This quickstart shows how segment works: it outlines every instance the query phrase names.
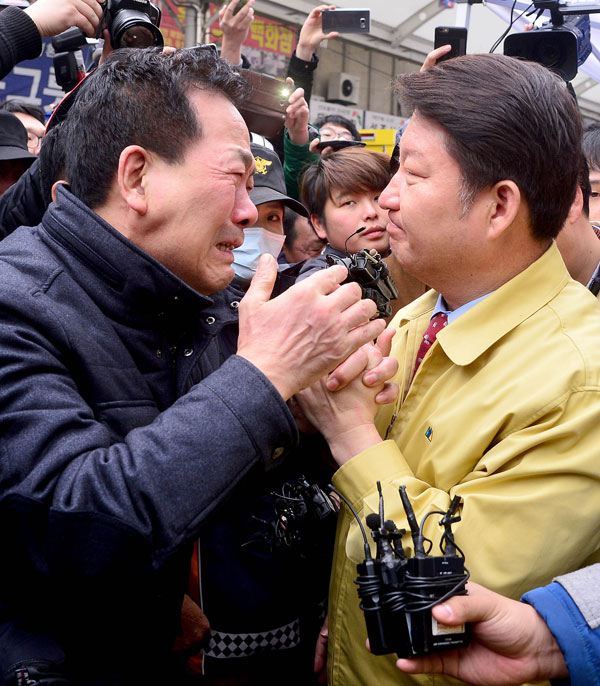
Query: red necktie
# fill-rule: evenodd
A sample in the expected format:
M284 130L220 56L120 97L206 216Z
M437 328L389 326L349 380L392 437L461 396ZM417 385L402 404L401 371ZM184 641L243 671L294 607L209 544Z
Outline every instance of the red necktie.
M436 339L438 332L446 326L448 322L447 314L439 312L431 318L429 325L424 335L418 351L414 369L413 378L417 371L426 354Z

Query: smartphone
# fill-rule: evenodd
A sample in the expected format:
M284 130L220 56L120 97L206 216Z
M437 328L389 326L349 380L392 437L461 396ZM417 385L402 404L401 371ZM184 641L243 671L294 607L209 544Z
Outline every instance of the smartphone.
M233 13L234 17L248 1L249 0L239 0L234 9ZM235 0L222 0L220 4L223 6L227 5L234 1Z
M463 27L456 27L440 26L435 28L434 41L434 49L449 44L452 46L451 50L446 54L437 60L439 62L443 61L466 54L467 34L467 28Z
M334 10L324 10L322 13L322 29L324 33L327 33L335 31L339 33L370 33L370 9L336 9Z
M247 5L248 0L239 0L233 12L234 17L242 8L246 3Z
M326 141L322 141L317 144L316 148L319 152L329 147L334 151L349 147L365 147L367 143L358 141L350 140L341 140L337 139L337 140Z

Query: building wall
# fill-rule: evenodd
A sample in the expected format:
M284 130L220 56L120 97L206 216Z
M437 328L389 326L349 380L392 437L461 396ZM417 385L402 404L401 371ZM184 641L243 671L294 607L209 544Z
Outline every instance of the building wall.
M392 79L396 74L417 71L421 65L384 53L338 39L329 41L325 47L321 46L317 53L319 57L319 66L315 73L313 94L326 98L330 75L342 72L360 77L360 91L358 103L359 108L388 114L399 115L403 114L391 88Z

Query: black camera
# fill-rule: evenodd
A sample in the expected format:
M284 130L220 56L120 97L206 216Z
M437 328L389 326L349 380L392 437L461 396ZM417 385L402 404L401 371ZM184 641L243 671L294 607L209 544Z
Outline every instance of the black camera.
M97 39L105 25L110 34L111 44L114 49L126 47L141 48L164 45L164 41L159 29L161 14L160 9L147 0L107 0L103 6L103 14L96 37ZM55 53L53 60L56 82L65 92L72 90L85 76L85 65L81 49L88 46L88 40L84 32L75 26L52 38L52 43Z
M449 648L458 648L468 645L470 638L469 625L453 627L438 624L430 613L433 606L453 596L466 594L465 586L470 574L464 565L464 555L454 541L451 526L461 519L455 514L461 499L456 495L447 512L433 511L427 514L419 527L404 486L400 486L400 495L410 527L414 545L414 556L407 559L401 543L405 530L398 530L393 520L385 520L381 483L377 482L379 494L379 514L372 513L367 516L366 523L376 544L376 557L372 556L363 525L348 501L338 493L356 518L364 538L365 561L357 565L358 576L356 581L361 608L364 614L371 652L376 655L395 653L402 658L419 656ZM441 556L430 556L431 542L423 534L424 522L433 514L443 515L439 525L445 527L440 544ZM429 550L425 550L425 541L430 543Z
M527 32L513 34L507 37L504 44L504 54L540 63L556 73L566 81L571 81L577 74L578 69L586 60L592 51L591 36L591 28L589 14L600 12L600 5L596 3L569 2L568 0L534 0L533 5L539 19L543 11L550 11L550 22L544 26Z
M275 511L277 516L274 526L275 542L277 548L293 552L300 559L310 559L324 554L329 556L331 543L334 538L337 521L338 507L328 494L315 483L310 484L303 475L294 480L286 482L282 487L280 493L273 493L277 498ZM323 542L327 548L322 550Z
M161 11L158 6L154 5L148 0L106 0L105 17L106 27L110 34L111 44L114 49L130 47L135 48L145 48L155 46L163 47L164 43L163 37L159 29L161 18Z
M361 286L363 299L372 299L376 304L379 318L391 317L392 311L390 300L398 298L398 290L389 272L388 267L376 250L372 249L370 251L362 250L355 254L342 258L329 254L325 257L329 267L340 263L348 269L348 276L343 283L356 282Z

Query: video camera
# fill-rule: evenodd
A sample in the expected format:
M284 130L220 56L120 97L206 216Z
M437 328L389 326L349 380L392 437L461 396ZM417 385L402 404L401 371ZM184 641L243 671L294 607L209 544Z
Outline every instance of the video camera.
M385 520L381 483L377 482L379 497L379 514L371 513L366 518L366 523L376 544L376 557L372 556L364 528L354 509L341 493L335 491L349 508L359 524L364 540L365 560L357 566L358 576L356 581L361 608L364 614L371 652L376 655L395 653L402 658L415 657L450 648L459 648L468 645L470 638L469 625L453 627L438 624L431 614L431 608L455 595L466 595L465 585L470 575L464 564L464 555L454 541L451 525L461 520L456 514L461 498L455 495L447 512L437 511L428 512L419 527L404 486L400 486L399 492L411 531L414 547L414 556L407 559L401 543L405 531L397 529L393 520ZM440 544L442 556L433 556L425 551L425 541L432 542L423 535L423 526L428 517L435 514L443 515L439 525L445 527Z
M533 5L539 17L544 10L550 11L550 23L532 31L509 35L504 41L504 55L519 57L542 64L559 75L566 81L570 81L576 76L578 68L584 63L591 51L590 19L588 14L600 12L600 4L591 3L580 0L534 0Z
M109 32L112 48L141 48L165 45L159 28L161 19L161 10L148 0L107 0L103 5L103 13L96 37L96 41L105 26ZM52 45L55 51L54 62L56 83L66 92L71 90L85 77L85 67L81 49L88 45L88 38L81 29L73 27L52 38Z

